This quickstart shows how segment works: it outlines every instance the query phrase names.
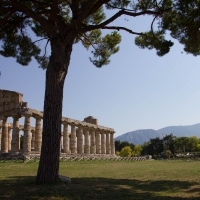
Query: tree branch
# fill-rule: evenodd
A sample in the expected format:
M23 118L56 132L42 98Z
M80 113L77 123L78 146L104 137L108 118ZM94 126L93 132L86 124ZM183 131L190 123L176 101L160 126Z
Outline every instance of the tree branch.
M83 34L80 35L85 38L88 42L95 50L96 51L100 51L97 49L96 48L92 42ZM77 37L83 42L84 44L84 42L81 37Z
M50 37L53 37L55 35L56 31L54 26L50 22L40 15L36 13L24 5L14 0L10 0L10 4L6 3L11 6L17 10L22 12L24 13L31 18L32 18L40 23L48 34L49 34Z
M52 0L51 11L50 15L50 19L54 22L55 22L57 13L58 13L58 0Z
M148 15L158 15L158 16L164 12L166 11L164 11L160 12L162 11L157 12L155 11L151 11L149 10L136 13L129 12L124 10L121 10L119 11L111 17L105 21L100 24L96 25L90 25L88 26L84 24L82 24L82 30L83 32L90 31L95 29L99 29L99 28L101 29L115 20L123 15L125 15L135 17L147 14Z
M108 24L112 22L123 14L123 11L122 10L118 12L114 15L105 21L98 25L92 25L86 26L88 25L82 24L82 28L83 26L82 30L85 32L86 31L90 31L96 29L102 28Z
M102 29L106 29L119 30L117 31L123 30L132 34L144 36L146 36L146 34L142 33L135 32L130 29L126 28L127 27L113 26L106 26L101 28Z
M76 27L79 23L80 25L82 21L90 15L96 12L101 6L109 1L110 0L98 0L100 1L96 1L98 2L94 4L95 3L91 1L87 1L89 2L85 5L85 8L82 8L81 13L78 15L73 16L71 27ZM76 10L72 10L73 14L76 14ZM76 2L78 1L73 1Z
M46 49L49 42L49 39L48 39L46 44L45 47L45 52L43 57L47 56L46 55Z
M31 43L33 43L33 44L40 41L41 41L45 39L49 39L47 38L42 38L38 40L37 40Z
M153 25L156 19L159 15L156 15L153 20L151 24L151 30L154 36L155 37L156 37L153 30Z

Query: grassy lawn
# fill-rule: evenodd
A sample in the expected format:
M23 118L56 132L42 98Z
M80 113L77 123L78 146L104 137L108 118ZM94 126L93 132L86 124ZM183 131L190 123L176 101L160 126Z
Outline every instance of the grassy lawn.
M141 162L121 161L66 161L60 163L60 175L71 177L72 184L58 183L53 185L49 184L43 185L34 185L34 179L37 171L38 163L20 163L8 162L0 163L0 199L41 199L39 200L48 199L76 199L91 200L89 199L115 200L120 199L124 200L131 199L142 199L146 200L153 199L166 200L177 199L200 199L200 161L174 161L143 161Z

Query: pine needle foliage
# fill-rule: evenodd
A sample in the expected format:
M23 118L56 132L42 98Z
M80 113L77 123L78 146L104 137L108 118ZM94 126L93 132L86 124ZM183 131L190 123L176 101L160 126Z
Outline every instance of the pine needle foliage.
M180 43L184 45L184 50L196 56L200 54L200 37L199 30L200 26L199 13L200 0L99 0L0 0L0 56L15 58L17 63L26 66L34 59L38 62L40 68L46 69L46 77L43 124L42 143L42 148L36 183L56 182L58 179L60 146L62 114L62 105L64 84L70 62L73 45L80 42L87 50L91 50L90 60L95 66L99 68L110 63L110 57L119 51L121 39L120 32L125 31L130 34L136 35L135 44L142 48L155 49L158 56L162 56L169 52L174 43L165 38L166 31L169 30L173 38L177 39ZM136 18L145 15L151 16L153 20L150 26L150 30L143 32L138 32L129 28L124 24L115 24L119 18L126 17ZM49 44L52 53L48 54L46 50Z

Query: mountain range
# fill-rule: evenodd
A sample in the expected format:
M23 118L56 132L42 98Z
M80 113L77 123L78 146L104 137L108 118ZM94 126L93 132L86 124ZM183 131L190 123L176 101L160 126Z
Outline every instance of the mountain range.
M197 124L184 126L169 126L158 130L150 129L142 129L134 131L129 132L121 135L115 138L115 140L126 141L130 143L137 144L143 144L144 142L148 142L151 138L155 138L157 137L162 138L166 135L168 135L172 133L175 136L179 137L186 136L184 137L197 136L199 139L200 137L200 123Z

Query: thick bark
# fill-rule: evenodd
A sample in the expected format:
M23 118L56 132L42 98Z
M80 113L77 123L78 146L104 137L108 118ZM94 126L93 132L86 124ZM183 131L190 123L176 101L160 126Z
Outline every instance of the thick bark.
M60 38L58 38L51 42L51 49L52 51L49 65L46 72L46 86L44 104L43 128L42 139L42 144L40 160L39 166L36 179L36 183L52 183L58 181L59 163L60 149L61 129L62 111L63 91L64 83L70 61L70 57L72 49L73 41L68 44L64 46L64 42L62 42Z

